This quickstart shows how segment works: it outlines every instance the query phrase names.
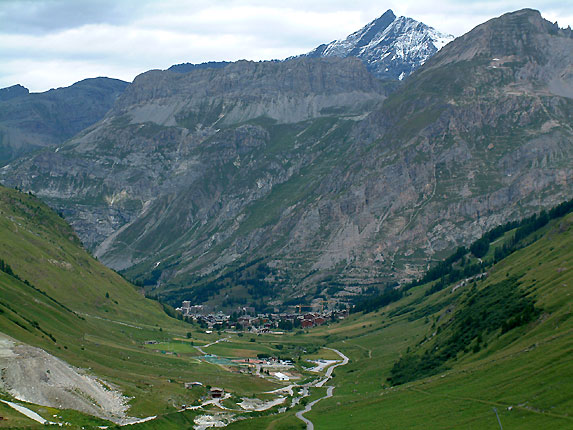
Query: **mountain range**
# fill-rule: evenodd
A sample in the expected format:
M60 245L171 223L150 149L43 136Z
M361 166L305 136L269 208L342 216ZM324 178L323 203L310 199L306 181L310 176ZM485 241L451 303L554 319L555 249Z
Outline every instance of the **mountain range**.
M184 299L230 306L239 302L276 304L353 296L370 287L402 284L419 276L430 263L459 245L468 243L502 221L519 218L570 197L573 172L571 136L573 34L543 19L538 12L526 9L491 20L449 43L429 59L411 61L413 73L401 82L377 79L364 46L380 49L378 34L394 34L411 21L387 13L347 39L353 44L335 43L315 51L329 58L296 58L281 62L239 62L220 67L199 67L186 70L149 71L137 77L117 99L105 116L64 144L16 160L1 170L2 182L34 192L66 216L87 247L103 262L145 285L148 292L176 304ZM366 61L329 55L343 45ZM398 36L389 52L398 49Z

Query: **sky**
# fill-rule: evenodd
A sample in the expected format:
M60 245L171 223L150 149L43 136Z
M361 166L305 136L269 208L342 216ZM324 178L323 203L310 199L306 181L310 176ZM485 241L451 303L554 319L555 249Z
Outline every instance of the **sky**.
M131 81L139 74L151 69L164 69L174 64L191 62L282 59L307 52L320 44L344 38L390 9L398 16L407 16L423 22L445 33L460 36L482 22L505 13L527 7L540 10L544 17L562 27L573 26L573 8L568 0L534 0L529 2L510 0L378 0L137 0L0 0L0 88L20 84L36 92L69 85L86 78L104 76Z

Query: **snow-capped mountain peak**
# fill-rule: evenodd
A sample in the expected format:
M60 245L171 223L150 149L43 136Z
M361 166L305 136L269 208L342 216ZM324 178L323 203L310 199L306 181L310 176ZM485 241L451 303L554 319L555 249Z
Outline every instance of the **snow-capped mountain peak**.
M371 22L361 29L353 33L343 40L337 40L330 43L321 45L304 56L311 57L328 57L332 56L341 57L355 56L363 60L371 72L380 78L391 79L403 79L423 64L433 55L454 38L450 35L444 34L425 24L408 17L396 17L392 11L388 10L382 16Z

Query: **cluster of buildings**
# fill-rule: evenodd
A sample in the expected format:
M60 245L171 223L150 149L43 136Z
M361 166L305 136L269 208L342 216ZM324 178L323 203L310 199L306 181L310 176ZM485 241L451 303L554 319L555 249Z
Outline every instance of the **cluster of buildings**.
M348 315L348 309L340 310L324 310L316 312L300 313L300 307L298 313L289 313L285 312L281 313L273 313L255 314L255 309L251 307L240 307L230 315L220 311L216 312L211 311L206 307L202 305L192 305L190 301L184 301L181 307L176 309L186 317L208 328L223 329L232 329L259 332L263 332L276 329L283 330L289 330L297 328L309 328L322 325L330 321L334 321L346 318Z

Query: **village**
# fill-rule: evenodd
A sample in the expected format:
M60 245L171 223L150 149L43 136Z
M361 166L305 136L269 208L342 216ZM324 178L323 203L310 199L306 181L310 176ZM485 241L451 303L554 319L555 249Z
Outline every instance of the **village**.
M295 335L304 329L323 325L348 317L348 310L315 310L303 313L303 306L296 306L293 312L256 313L253 307L240 307L229 314L211 309L203 305L193 305L186 300L178 310L187 321L196 323L202 328L199 342L187 332L187 339L161 340L149 340L142 342L149 348L156 352L180 357L190 353L194 359L217 366L232 374L248 375L263 379L274 386L271 390L263 392L263 396L237 394L236 388L220 385L220 380L209 377L180 381L184 388L197 397L191 404L181 404L180 410L202 411L195 419L195 428L202 429L214 426L222 427L236 420L238 415L274 410L274 413L283 413L301 403L306 403L314 388L322 388L332 377L334 368L348 363L348 358L336 350L311 344L291 345L278 341L288 331L296 330Z
M255 333L267 333L272 331L276 334L295 329L305 329L323 325L330 321L334 322L348 317L349 309L323 309L302 313L302 306L293 307L294 312L256 313L254 307L240 307L230 315L220 311L215 311L203 305L192 305L190 301L183 301L182 306L176 309L186 318L209 330L224 330L247 331Z

